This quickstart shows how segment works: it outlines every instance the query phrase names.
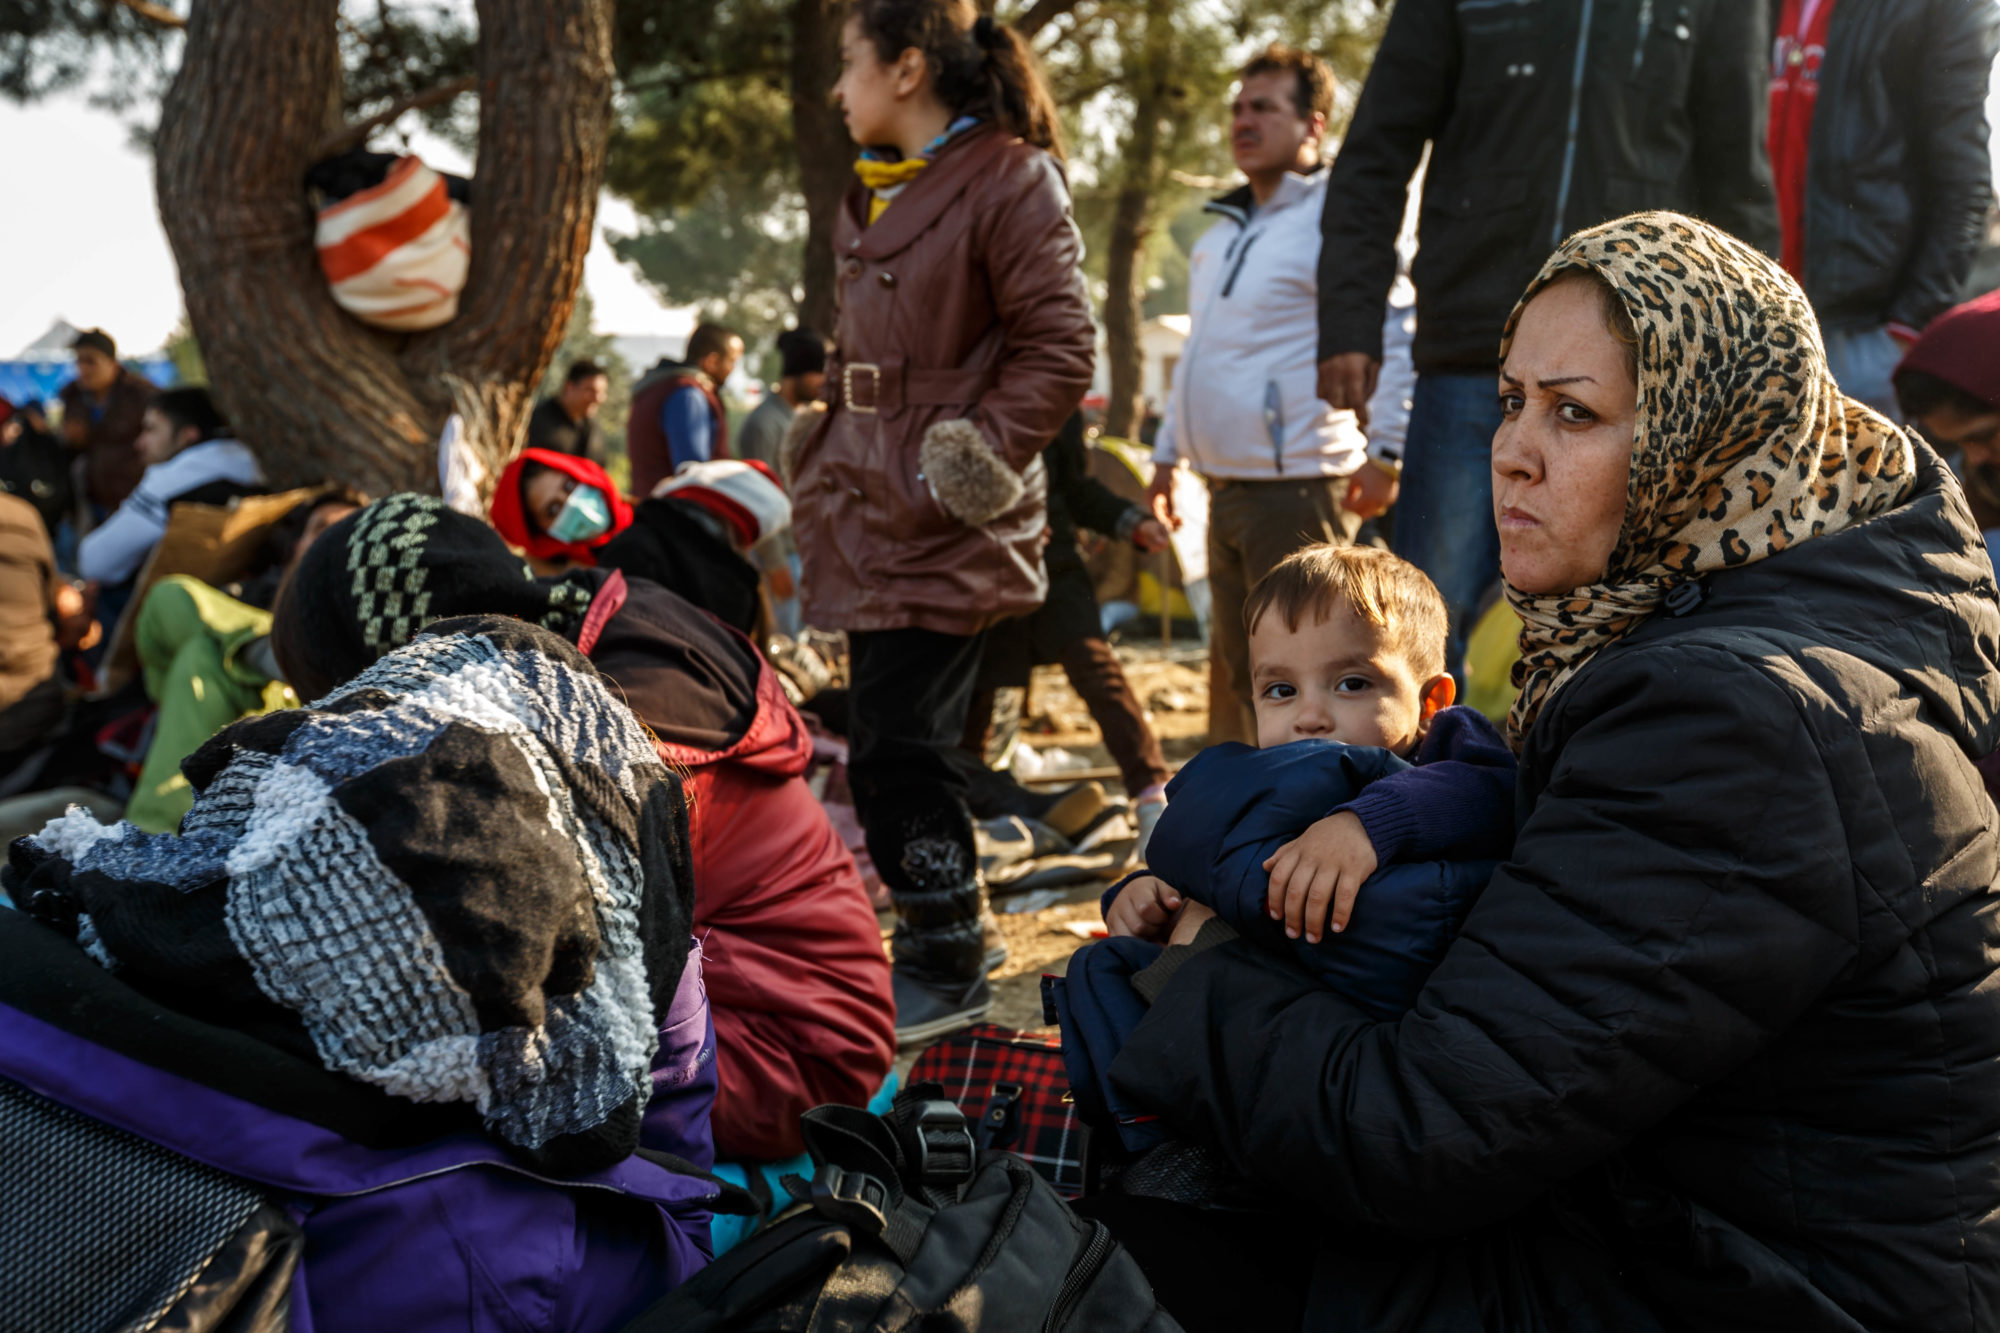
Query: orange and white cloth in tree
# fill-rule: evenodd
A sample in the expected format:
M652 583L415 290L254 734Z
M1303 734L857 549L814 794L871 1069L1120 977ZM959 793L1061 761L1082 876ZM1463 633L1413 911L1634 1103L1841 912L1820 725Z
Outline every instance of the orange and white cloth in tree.
M379 184L349 196L319 211L316 228L317 254L337 304L361 320L380 327L405 331L435 328L455 317L469 264L469 217L465 206L449 198L443 178L415 156L399 159Z

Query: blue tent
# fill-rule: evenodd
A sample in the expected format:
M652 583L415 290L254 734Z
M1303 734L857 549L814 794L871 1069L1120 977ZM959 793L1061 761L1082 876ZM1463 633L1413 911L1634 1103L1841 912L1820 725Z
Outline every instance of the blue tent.
M0 396L15 404L31 401L52 402L62 387L74 378L73 362L67 357L59 359L0 361ZM163 388L178 383L178 374L172 360L161 357L148 360L128 360L123 364Z

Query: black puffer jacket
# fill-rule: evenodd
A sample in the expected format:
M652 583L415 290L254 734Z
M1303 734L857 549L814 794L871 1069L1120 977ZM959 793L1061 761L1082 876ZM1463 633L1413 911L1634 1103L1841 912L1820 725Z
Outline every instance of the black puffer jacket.
M1414 272L1418 321L1413 353L1419 371L1493 371L1501 330L1520 293L1552 249L1573 231L1638 211L1669 208L1703 218L1774 255L1780 240L1766 146L1769 26L1756 0L1398 0L1334 167L1327 191L1319 274L1321 358L1355 350L1381 357L1385 303L1397 270L1395 243L1405 211L1406 187L1430 140Z
M2000 746L2000 615L1991 568L1957 486L1921 445L1919 495L1888 515L1711 579L1707 601L1682 618L1659 616L1588 664L1542 712L1522 759L1520 837L1409 1015L1375 1024L1279 960L1236 942L1195 958L1177 974L1113 1067L1114 1086L1183 1132L1215 1144L1263 1187L1328 1219L1313 1291L1311 1329L1584 1329L1983 1330L2000 1319L2000 841L1973 759Z
M1918 329L1958 300L1984 232L1994 187L1985 108L2000 19L1991 0L1839 0L1832 9L1809 144L1804 286L1823 326L1861 327L1896 321Z

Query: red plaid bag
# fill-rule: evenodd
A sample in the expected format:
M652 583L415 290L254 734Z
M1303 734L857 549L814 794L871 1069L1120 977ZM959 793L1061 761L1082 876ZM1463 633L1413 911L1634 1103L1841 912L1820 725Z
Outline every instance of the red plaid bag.
M1052 1034L1013 1030L991 1024L978 1024L940 1040L918 1055L904 1083L936 1082L972 1123L979 1147L1010 1150L1069 1200L1085 1193L1088 1128L1075 1114L1059 1039Z

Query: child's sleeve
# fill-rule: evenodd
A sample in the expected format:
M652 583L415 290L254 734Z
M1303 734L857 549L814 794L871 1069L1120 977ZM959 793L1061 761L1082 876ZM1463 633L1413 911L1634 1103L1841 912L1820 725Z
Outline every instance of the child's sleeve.
M1510 854L1515 830L1516 759L1503 737L1483 716L1470 708L1456 707L1439 712L1419 751L1414 767L1381 777L1333 812L1349 810L1359 818L1382 864L1443 860L1503 860Z

